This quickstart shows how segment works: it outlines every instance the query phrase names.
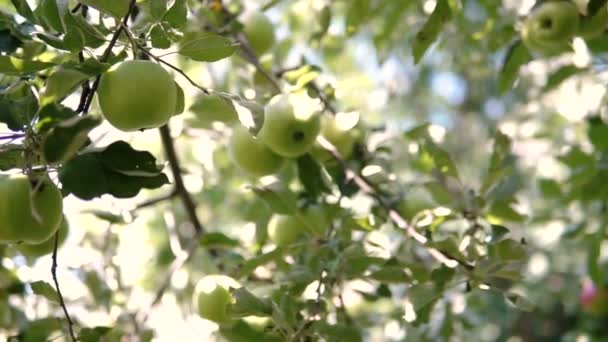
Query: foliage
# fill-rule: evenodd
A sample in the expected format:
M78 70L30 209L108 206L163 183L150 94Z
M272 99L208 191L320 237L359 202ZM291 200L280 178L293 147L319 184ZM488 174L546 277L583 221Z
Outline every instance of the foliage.
M575 340L583 335L603 341L608 334L603 300L607 285L604 244L608 219L608 120L604 106L608 36L605 31L607 0L573 1L565 35L550 36L560 48L541 34L556 34L545 18L561 20L550 1L488 0L385 1L381 0L138 0L110 1L0 0L0 171L4 174L47 174L63 193L63 212L71 230L61 249L56 238L52 254L37 258L24 255L13 241L0 241L0 338L22 341L68 340L91 341L211 340L248 341L478 340ZM129 60L149 60L173 75L177 91L168 95L172 117L166 126L123 133L104 119L96 99L99 82L112 67ZM138 100L137 110L157 102L154 83L134 72L109 99ZM198 282L219 274L241 285L217 288L217 298L199 296ZM44 225L34 207L28 219ZM534 21L541 8L552 8ZM112 115L132 119L127 112ZM284 233L278 237L278 217Z

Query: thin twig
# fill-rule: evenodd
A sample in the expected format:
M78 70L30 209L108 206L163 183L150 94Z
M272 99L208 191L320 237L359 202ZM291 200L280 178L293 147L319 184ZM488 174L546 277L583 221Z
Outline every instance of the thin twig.
M123 31L124 28L128 27L128 21L131 14L136 7L136 0L131 0L129 5L129 9L125 16L123 17L122 21L122 25L119 25L112 37L109 44L103 53L101 59L100 57L100 62L106 62L109 58L111 54L113 48L116 44L120 35ZM87 113L92 103L94 95L96 92L102 75L98 75L92 85L88 95L87 99L83 108L82 109L82 113Z
M259 73L270 82L273 87L281 94L282 90L278 80L265 70L261 64L258 57L245 36L241 31L235 37L237 41L241 47L241 56L254 66Z
M59 235L59 231L56 231L54 238L54 242L52 258L51 274L53 279L58 296L60 305L61 306L65 316L68 323L68 328L71 339L73 342L77 341L73 328L73 322L67 309L59 284L57 276L57 266L58 264L57 259L57 255Z
M205 229L198 218L196 211L196 205L185 186L183 180L181 173L180 165L168 124L159 128L162 144L172 172L174 180L175 191L177 192L182 201L189 219L193 226L197 234L205 234Z
M181 75L193 86L200 90L206 94L209 94L210 92L208 89L198 84L187 75L184 71L168 62L154 55L142 46L139 44L137 44L138 49L145 54L151 58L162 64L163 64L179 73Z

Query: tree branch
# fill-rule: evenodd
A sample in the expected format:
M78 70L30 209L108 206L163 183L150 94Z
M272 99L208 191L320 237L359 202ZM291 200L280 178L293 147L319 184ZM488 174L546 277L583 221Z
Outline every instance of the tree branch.
M123 31L123 27L124 28L128 27L128 21L131 14L136 7L136 0L131 0L129 5L129 9L125 15L122 20L122 24L118 26L111 39L109 44L103 53L101 59L100 57L100 62L106 62L109 58L111 54L112 50L116 44L120 35ZM102 75L98 75L92 85L88 93L81 112L82 113L86 114L89 110L93 100L94 95L96 92Z
M51 272L52 276L59 299L59 302L68 323L68 328L71 340L75 342L77 341L73 329L73 322L67 309L59 284L57 276L57 266L58 264L57 259L57 255L59 235L59 231L56 231L54 238L54 244L53 248L52 261Z

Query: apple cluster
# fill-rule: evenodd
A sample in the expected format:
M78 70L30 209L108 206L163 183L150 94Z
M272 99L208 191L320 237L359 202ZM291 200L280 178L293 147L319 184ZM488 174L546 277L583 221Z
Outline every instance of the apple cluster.
M593 15L581 15L578 6L572 2L564 0L549 0L541 3L532 10L530 14L523 23L521 31L522 42L532 51L547 55L554 55L560 53L569 49L571 42L574 37L578 36L584 39L593 39L603 34L608 26L608 6L604 5Z

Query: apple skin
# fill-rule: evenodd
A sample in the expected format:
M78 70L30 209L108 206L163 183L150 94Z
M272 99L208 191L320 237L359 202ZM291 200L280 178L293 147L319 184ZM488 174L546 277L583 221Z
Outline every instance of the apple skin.
M243 126L239 124L234 126L230 137L228 143L229 154L234 163L241 169L247 173L253 176L259 177L272 174L278 172L282 167L284 163L284 159L280 156L271 150L259 139L255 137Z
M256 12L244 19L243 26L244 24L243 32L252 48L259 56L269 51L271 47L275 44L276 39L275 37L274 26L267 16L261 13Z
M604 288L597 288L592 281L584 281L580 296L580 300L583 311L591 315L595 316L599 316L603 315L608 314L608 289Z
M16 249L24 256L32 258L36 258L47 255L52 253L54 249L55 239L55 234L47 240L41 243L37 244L29 244L23 243L16 246ZM64 243L68 235L69 231L69 226L64 216L57 232L58 234L58 249Z
M199 316L205 319L221 324L230 323L228 312L229 307L234 303L234 299L229 290L231 288L239 288L240 284L236 280L224 275L208 275L201 279L197 284L195 289L194 300Z
M211 95L204 94L196 98L195 102L190 106L189 111L195 114L195 115L201 123L209 124L213 122L222 122L228 124L233 124L239 122L238 114L233 104L226 99L216 95L211 94Z
M577 7L572 3L565 1L551 1L542 3L532 11L525 21L522 30L522 39L525 45L531 50L548 54L554 54L563 51L569 47L570 41L579 30L580 19Z
M305 231L305 227L302 221L297 216L276 214L271 217L267 227L270 240L278 246L281 247L285 247L290 245L296 241L301 234Z
M118 129L127 132L140 130L148 128L156 128L166 124L175 112L177 107L177 97L178 91L171 75L158 64L150 61L132 60L116 64L102 75L97 94L101 110L108 122Z
M352 154L355 143L358 137L357 133L354 129L346 130L342 129L337 123L336 119L332 116L325 115L321 117L321 126L320 135L336 147L337 151L343 159L348 159ZM333 159L331 154L318 144L315 144L311 152L312 156L318 161L322 163L327 163Z
M317 112L305 117L296 117L294 110L286 95L277 95L269 102L265 108L264 122L258 136L268 147L276 153L284 157L291 158L296 158L310 151L320 131L321 122L319 113Z
M608 25L608 6L606 5L597 11L595 15L591 17L587 16L582 18L580 22L578 33L579 36L585 39L591 39L596 38L600 36L605 32Z
M37 186L32 186L28 177L20 174L0 178L0 223L0 242L11 243L21 242L35 244L44 242L55 234L62 220L63 200L60 190L45 176L37 180L43 183ZM34 216L34 208L39 216Z

